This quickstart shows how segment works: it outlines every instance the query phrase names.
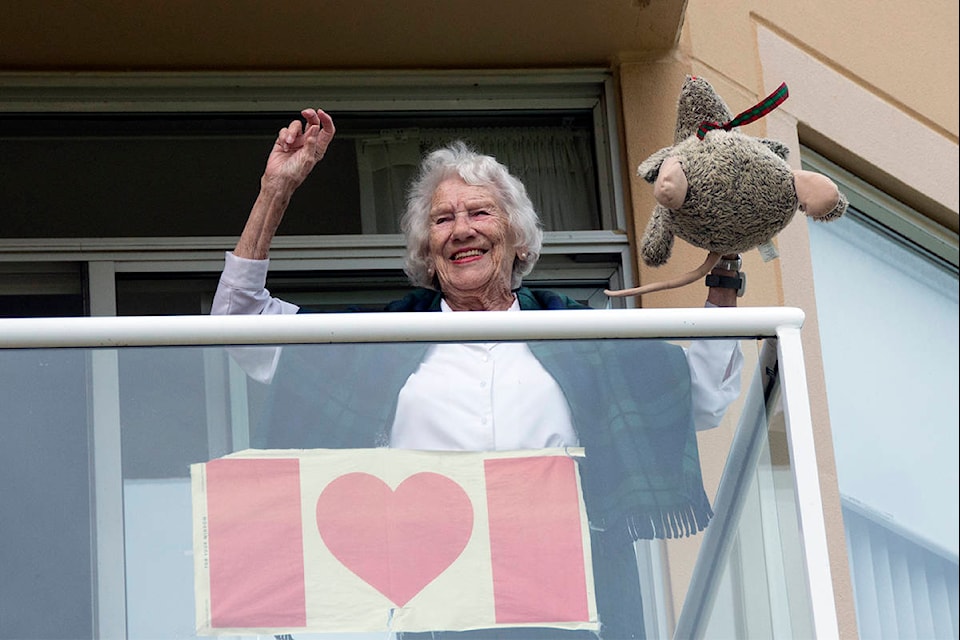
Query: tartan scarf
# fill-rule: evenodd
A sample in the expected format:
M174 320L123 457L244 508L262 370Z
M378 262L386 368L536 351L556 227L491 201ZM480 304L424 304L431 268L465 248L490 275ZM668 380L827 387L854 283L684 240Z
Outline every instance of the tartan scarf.
M534 341L527 343L533 354L559 385L568 402L585 457L580 462L585 504L592 527L605 531L612 541L680 537L704 530L713 513L703 487L696 435L692 420L689 369L681 348L661 340ZM414 343L334 344L309 348L285 346L260 430L254 434L254 446L277 448L361 448L387 446L399 391L424 357L430 345ZM589 309L569 298L553 292L520 288L516 293L522 310ZM402 299L386 305L384 312L439 312L441 293L418 288Z

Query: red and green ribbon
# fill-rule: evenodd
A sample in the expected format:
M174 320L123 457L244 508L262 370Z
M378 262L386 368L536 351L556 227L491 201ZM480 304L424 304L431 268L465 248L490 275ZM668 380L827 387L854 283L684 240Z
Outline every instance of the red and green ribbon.
M777 89L762 101L749 109L741 113L731 120L725 123L709 121L703 121L698 128L697 136L701 141L709 130L721 129L728 131L733 128L751 123L761 118L774 110L788 98L789 94L786 83L782 83Z

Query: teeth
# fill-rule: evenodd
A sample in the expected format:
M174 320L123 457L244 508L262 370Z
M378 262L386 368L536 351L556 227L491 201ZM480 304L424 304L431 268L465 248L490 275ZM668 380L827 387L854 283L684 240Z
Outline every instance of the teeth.
M483 252L477 249L456 253L452 258L454 260L463 259L463 258L483 255Z

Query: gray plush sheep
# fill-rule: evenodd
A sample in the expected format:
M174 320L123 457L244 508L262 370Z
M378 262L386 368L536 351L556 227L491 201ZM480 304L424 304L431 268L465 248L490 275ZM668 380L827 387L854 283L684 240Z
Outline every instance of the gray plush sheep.
M610 296L630 296L683 286L705 276L725 254L742 253L757 247L770 248L775 256L771 241L792 219L797 210L821 221L835 220L846 211L847 201L834 182L820 174L802 170L792 170L786 161L788 148L780 142L752 137L739 132L735 128L764 116L785 100L788 94L785 84L762 102L734 118L725 103L705 79L688 76L680 93L674 145L656 152L639 165L638 175L654 185L654 194L657 204L641 240L641 257L647 265L655 267L665 264L670 257L675 236L708 251L708 256L700 267L674 279L630 289L605 292Z

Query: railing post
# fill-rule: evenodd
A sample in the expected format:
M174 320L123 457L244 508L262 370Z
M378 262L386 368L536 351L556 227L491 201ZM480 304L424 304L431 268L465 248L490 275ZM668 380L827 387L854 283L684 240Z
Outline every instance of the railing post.
M778 331L778 352L780 364L781 388L785 414L787 438L796 491L798 518L800 524L801 544L806 566L815 635L819 640L839 638L839 630L830 565L810 407L799 327L781 327Z

